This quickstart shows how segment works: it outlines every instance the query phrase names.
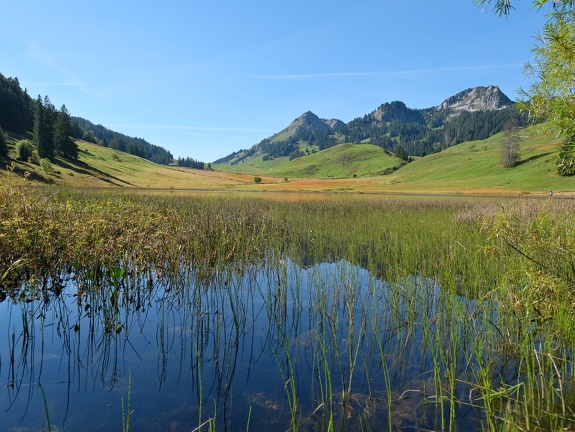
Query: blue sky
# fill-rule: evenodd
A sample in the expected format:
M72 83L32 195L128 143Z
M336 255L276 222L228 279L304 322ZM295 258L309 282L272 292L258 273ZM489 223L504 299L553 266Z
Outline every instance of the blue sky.
M3 3L0 19L0 74L18 79L32 97L48 95L57 109L64 103L72 114L131 136L141 137L172 152L175 157L190 157L208 162L251 146L280 130L308 109L323 118L337 118L346 122L375 110L382 103L400 100L412 108L428 108L469 87L496 84L512 99L517 99L517 89L528 86L522 67L530 59L536 33L542 26L545 14L530 9L531 2L516 2L517 9L507 20L474 5L472 0L364 0L360 1L268 0L224 1L168 0L161 2L137 1L21 0Z

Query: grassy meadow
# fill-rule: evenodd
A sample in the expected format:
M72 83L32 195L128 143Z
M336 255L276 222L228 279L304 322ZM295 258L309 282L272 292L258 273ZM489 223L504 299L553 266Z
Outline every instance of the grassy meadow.
M232 165L214 165L212 170L198 170L158 165L132 155L85 142L79 141L80 156L78 161L57 159L52 162L52 170L48 172L37 163L28 163L16 160L15 150L11 150L11 159L1 160L0 179L4 184L21 185L27 184L78 187L215 190L382 193L409 193L503 195L546 194L551 190L563 196L571 196L575 189L572 178L557 176L554 164L561 141L535 127L523 129L520 147L521 162L514 168L504 168L500 162L500 133L484 141L466 142L437 153L423 157L403 166L399 160L376 146L343 144L290 161L286 157L264 162L261 157L244 164ZM254 183L254 176L262 177L261 183ZM12 137L10 142L13 147L19 137Z
M213 165L217 169L239 172L272 175L276 177L317 178L327 179L331 178L340 179L381 175L388 170L392 171L394 167L401 166L402 162L379 147L366 144L342 144L290 161L288 157L277 158L270 161L264 161L262 156L257 157L233 166Z
M0 292L3 299L26 308L37 303L44 313L22 313L27 327L51 310L64 310L56 315L69 336L89 332L91 358L101 358L102 345L93 334L101 329L107 344L136 330L129 317L139 322L151 313L140 309L154 288L164 290L147 308L160 309L164 320L177 314L188 318L172 327L191 329L188 348L195 393L193 418L198 430L226 430L234 417L242 430L387 430L418 429L449 430L571 430L575 425L574 351L575 235L572 216L575 204L568 199L471 198L356 196L277 200L246 194L133 194L125 190L91 191L0 187ZM280 383L272 390L232 392L240 386L235 374L249 357L265 380ZM25 338L12 337L11 364L27 383L31 329ZM115 418L144 431L148 409L128 410ZM91 326L73 323L74 308L56 307L67 292L81 313L90 311ZM131 403L136 405L143 382L132 381ZM46 418L58 415L46 400ZM255 341L257 355L243 354ZM183 337L183 333L174 333L172 341Z

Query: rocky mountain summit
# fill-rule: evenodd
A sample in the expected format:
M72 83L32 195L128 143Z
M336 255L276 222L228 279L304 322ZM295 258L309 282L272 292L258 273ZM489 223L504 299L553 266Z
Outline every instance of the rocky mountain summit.
M290 136L304 133L311 130L324 131L331 131L336 129L336 128L345 124L342 120L334 119L328 120L319 118L317 115L310 111L307 111L296 119L286 128Z
M498 110L510 107L514 103L496 86L491 85L487 87L476 87L465 90L447 99L435 109L440 111L447 110L453 113L458 113L463 111L468 112L472 112L490 110Z

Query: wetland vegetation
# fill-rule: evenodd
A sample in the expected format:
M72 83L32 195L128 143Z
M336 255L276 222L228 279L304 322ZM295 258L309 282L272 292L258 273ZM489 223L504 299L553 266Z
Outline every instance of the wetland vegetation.
M575 428L574 349L575 228L572 217L575 202L565 199L531 199L309 195L255 196L247 194L93 192L0 187L0 325L4 342L0 346L0 402L3 412L0 422L2 430L183 430L187 431L230 430L570 430Z

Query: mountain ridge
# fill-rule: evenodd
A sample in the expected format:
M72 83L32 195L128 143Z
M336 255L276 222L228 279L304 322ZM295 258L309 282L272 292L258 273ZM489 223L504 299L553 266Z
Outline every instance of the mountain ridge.
M285 128L248 149L237 151L223 158L218 159L214 163L234 165L253 158L262 157L266 160L282 157L296 158L343 143L357 144L361 143L374 144L390 152L405 151L412 156L421 156L438 151L464 141L472 139L484 139L502 130L505 121L512 117L519 117L514 102L501 91L498 86L491 85L486 87L480 86L467 89L447 98L441 104L425 109L415 109L407 107L405 103L400 101L386 102L370 113L346 123L338 119L325 120L311 111L307 111L295 119ZM468 126L473 122L473 129Z

